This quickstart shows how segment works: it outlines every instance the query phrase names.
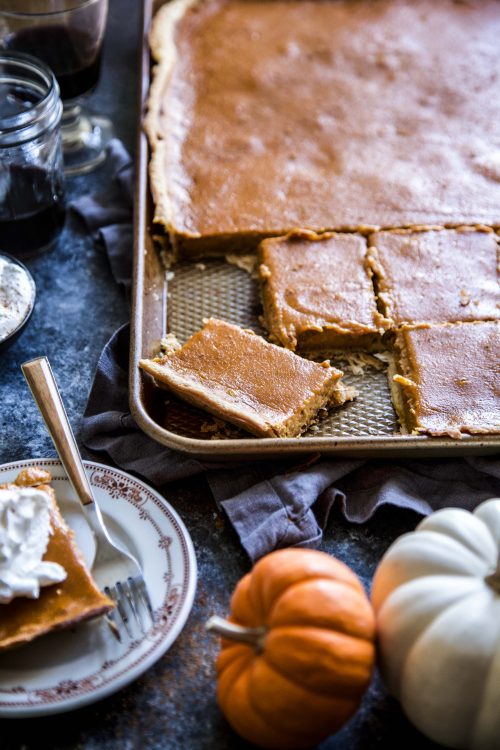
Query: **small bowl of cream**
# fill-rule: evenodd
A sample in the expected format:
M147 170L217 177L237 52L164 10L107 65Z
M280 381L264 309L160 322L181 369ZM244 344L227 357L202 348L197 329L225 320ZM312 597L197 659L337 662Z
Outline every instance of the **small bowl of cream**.
M0 351L5 349L20 335L27 325L34 309L36 294L36 288L34 280L25 265L15 258L5 253L0 253Z

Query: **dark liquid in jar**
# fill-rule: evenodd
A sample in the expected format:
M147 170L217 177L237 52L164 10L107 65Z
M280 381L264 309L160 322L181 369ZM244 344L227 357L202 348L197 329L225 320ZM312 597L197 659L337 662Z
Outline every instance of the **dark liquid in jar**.
M6 48L30 54L44 61L54 72L60 88L61 99L65 101L75 99L92 91L98 83L101 58L101 40L96 40L94 34L60 25L47 25L23 29L9 36L6 40Z
M52 244L60 232L64 223L65 209L62 187L55 173L36 167L10 165L8 169L0 164L0 251L9 253L20 258L31 256L45 249Z

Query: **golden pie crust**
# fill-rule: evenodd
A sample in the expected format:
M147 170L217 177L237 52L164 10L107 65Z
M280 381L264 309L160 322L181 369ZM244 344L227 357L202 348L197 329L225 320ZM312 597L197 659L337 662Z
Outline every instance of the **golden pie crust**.
M500 19L497 0L373 0L369 2L338 0L175 0L164 5L154 19L150 45L157 64L148 105L147 128L152 149L151 182L156 208L155 220L164 226L180 254L202 255L255 247L264 237L282 235L298 227L322 231L366 231L369 226L387 228L421 225L500 224L500 152L494 135L500 116L497 75Z
M14 482L16 486L35 486L49 495L51 503L52 532L44 559L61 564L67 572L65 581L41 588L39 599L17 598L8 604L0 604L0 651L5 650L27 643L40 636L53 631L73 626L82 621L100 616L112 610L114 606L113 602L98 589L84 563L82 556L75 543L73 533L66 524L58 508L54 491L50 485L51 475L45 470L35 467L22 471ZM10 485L0 485L1 489Z
M355 395L341 383L342 372L332 367L326 362L320 364L302 358L285 349L269 343L252 332L217 319L210 319L201 330L196 333L179 349L157 359L140 361L141 368L152 375L158 384L168 388L183 399L259 437L294 437L307 428L320 409L341 404Z

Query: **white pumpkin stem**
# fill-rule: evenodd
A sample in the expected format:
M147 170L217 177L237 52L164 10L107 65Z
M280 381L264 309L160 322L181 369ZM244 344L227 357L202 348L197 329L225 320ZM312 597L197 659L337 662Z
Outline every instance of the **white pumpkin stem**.
M485 578L485 582L498 594L500 595L500 555L499 557L496 569L494 572Z
M209 632L216 634L222 638L240 643L244 643L254 647L257 651L262 651L266 632L265 627L256 627L254 628L241 626L230 622L219 616L215 615L206 622L205 629Z

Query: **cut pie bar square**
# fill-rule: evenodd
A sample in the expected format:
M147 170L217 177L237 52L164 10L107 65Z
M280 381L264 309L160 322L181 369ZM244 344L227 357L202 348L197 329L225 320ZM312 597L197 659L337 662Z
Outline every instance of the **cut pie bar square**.
M265 240L259 245L260 275L266 326L272 338L289 349L302 351L344 349L373 349L381 346L382 318L377 310L375 296L366 260L366 240L359 235L327 233L320 235L309 232L295 231L283 237Z
M34 467L22 471L14 483L9 485L0 485L0 489L35 487L48 495L50 501L51 533L43 560L60 564L66 572L66 577L63 581L41 588L38 599L22 597L13 598L10 603L0 604L0 651L12 648L28 642L46 633L75 625L81 621L97 617L111 611L114 606L113 602L100 591L93 580L74 541L74 536L64 520L58 507L54 491L48 483L51 479L50 472Z
M491 433L500 432L500 321L461 323L427 327L403 327L395 336L396 373L393 377L393 400L403 427L408 432L450 436L458 439L465 433Z
M278 346L271 344L252 332L220 320L210 318L201 330L196 333L179 349L156 359L139 361L141 368L152 375L159 384L173 391L183 399L258 436L265 437L290 437L299 435L311 422L321 408L342 404L354 396L353 391L339 382L343 373L325 362L320 364L302 358Z
M372 234L369 239L368 261L373 272L381 306L384 314L393 327L403 324L434 323L500 319L500 289L498 277L498 262L499 255L497 237L493 231L480 231L465 228L457 230L419 231L405 230L386 231Z

